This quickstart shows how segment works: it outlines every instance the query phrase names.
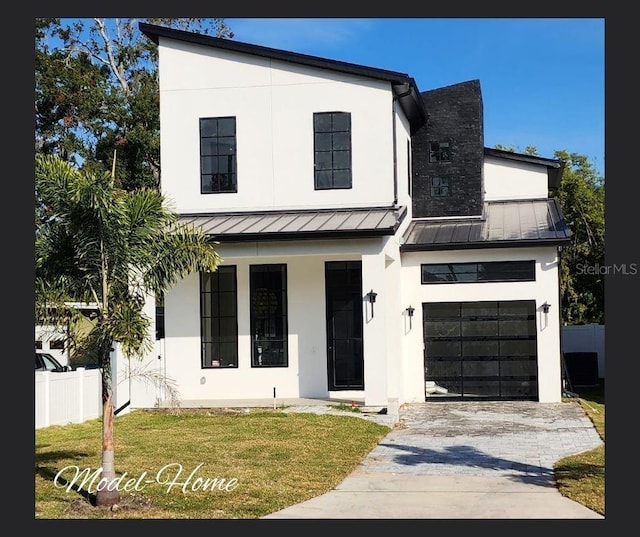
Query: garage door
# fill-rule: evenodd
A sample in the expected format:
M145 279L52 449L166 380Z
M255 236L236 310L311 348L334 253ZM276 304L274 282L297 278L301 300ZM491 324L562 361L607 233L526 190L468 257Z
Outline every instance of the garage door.
M428 401L434 398L473 399L527 399L538 400L537 367L537 350L535 301L483 301L476 302L424 303L423 310L425 350L425 393Z

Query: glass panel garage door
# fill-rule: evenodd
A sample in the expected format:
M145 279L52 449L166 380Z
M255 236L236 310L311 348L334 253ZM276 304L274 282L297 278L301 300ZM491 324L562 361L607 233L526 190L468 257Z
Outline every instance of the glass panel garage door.
M439 398L476 399L538 399L537 371L537 350L535 301L484 301L477 302L423 303L425 351L425 390L427 399Z

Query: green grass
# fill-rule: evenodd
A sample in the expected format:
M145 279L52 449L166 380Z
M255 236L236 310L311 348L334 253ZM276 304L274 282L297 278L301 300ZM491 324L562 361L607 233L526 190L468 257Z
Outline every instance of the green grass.
M336 410L352 412L360 413L361 411L360 407L355 404L353 405L344 403L340 403L336 405L330 405L330 407L336 409Z
M605 448L604 443L602 446L580 454L562 459L555 464L554 469L556 481L561 494L605 516L605 499L604 495L605 483ZM593 423L602 440L605 441L605 418L604 383L600 386L595 388L583 388L578 390L579 402Z
M86 519L161 518L257 518L327 492L343 480L390 429L369 421L347 416L285 413L275 410L256 409L249 412L228 410L135 411L115 419L115 453L116 473L129 479L152 480L147 484L141 482L137 490L123 491L125 479L120 487L122 499L118 510L92 507L86 488L60 486L73 477L73 470L64 471L56 484L56 474L68 466L95 471L101 464L101 421L97 420L36 430L35 469L35 517L39 519L78 518ZM554 468L557 485L561 494L604 515L604 445L593 450L559 460ZM579 402L604 441L604 386L594 389L581 389ZM182 483L195 471L190 484L185 487L158 483L176 475L182 465L182 474L175 480ZM157 472L167 465L171 465L156 479ZM214 483L229 486L224 490L214 487Z
M96 492L87 485L68 487L75 473L73 469L61 471L68 466L94 471L101 466L101 420L36 429L35 470L35 518L40 519L81 518L85 519L162 518L257 518L327 492L343 480L389 431L388 427L350 416L285 413L275 410L232 411L184 410L171 412L138 410L116 418L114 431L116 472L118 476L126 475L120 485L121 501L117 510L91 506L91 494ZM182 465L182 474L174 480L184 482L195 471L189 485L169 487L168 478L174 479L179 469ZM126 492L123 485L127 479L140 480L136 491L134 481ZM222 491L213 484L230 485ZM171 465L157 478L157 473L167 465Z

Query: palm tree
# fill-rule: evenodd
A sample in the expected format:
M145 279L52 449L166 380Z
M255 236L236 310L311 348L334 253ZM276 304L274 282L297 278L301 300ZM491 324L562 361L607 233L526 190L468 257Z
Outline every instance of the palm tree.
M112 173L96 174L73 167L70 163L52 156L37 155L35 168L36 204L36 318L54 322L63 318L67 320L70 313L64 302L70 300L98 303L98 316L89 336L94 343L102 372L102 397L103 409L101 481L108 483L115 479L114 446L114 414L110 362L110 352L114 342L119 342L125 355L130 359L143 356L153 343L150 334L151 321L143 312L146 296L161 294L192 271L214 271L220 260L212 242L199 228L183 225L160 192L154 189L126 191L116 187ZM103 487L96 491L95 505L111 506L120 501L120 492Z

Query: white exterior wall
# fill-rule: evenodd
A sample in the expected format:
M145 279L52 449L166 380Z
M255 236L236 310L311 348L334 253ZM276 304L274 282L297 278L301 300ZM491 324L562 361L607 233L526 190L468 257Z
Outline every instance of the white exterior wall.
M385 311L385 295L382 291L385 278L385 261L381 239L361 240L319 241L222 245L218 248L224 264L236 265L238 304L238 368L201 368L199 275L191 274L165 295L165 346L164 355L166 375L180 386L181 399L185 401L223 399L272 399L274 386L278 398L364 397L366 404L387 404L385 369L386 350ZM326 308L324 279L325 261L363 260L363 304L365 360L365 392L328 391L326 343ZM288 328L288 367L251 368L251 355L249 293L249 264L285 263L287 267ZM374 322L367 323L368 307L364 295L371 287L380 293Z
M390 83L205 47L160 39L160 98L162 190L181 213L244 210L261 210L375 206L390 206L393 201L392 95ZM352 141L352 189L314 190L313 112L343 111L351 113ZM199 117L236 116L238 193L200 194ZM406 152L405 120L397 122L398 137L405 140L399 144L399 156ZM406 183L406 175L399 173L399 181Z
M547 166L485 156L483 174L484 172L485 201L528 199L539 199L548 197L548 175Z
M431 302L522 300L536 300L536 308L539 402L560 402L561 396L560 326L558 299L558 258L556 247L531 248L495 249L404 253L402 264L402 305L412 305L415 309L411 330L404 333L403 350L405 367L404 374L404 393L406 402L424 401L425 393L423 325L422 318L422 303ZM536 260L536 282L495 282L422 285L420 265L424 263L466 262L527 260ZM552 304L549 313L544 315L540 306L545 302Z
M398 184L398 205L407 207L407 213L406 222L409 222L412 216L412 203L409 186L411 170L411 143L410 126L408 121L400 109L400 107L396 102L395 106L396 114L396 176Z

